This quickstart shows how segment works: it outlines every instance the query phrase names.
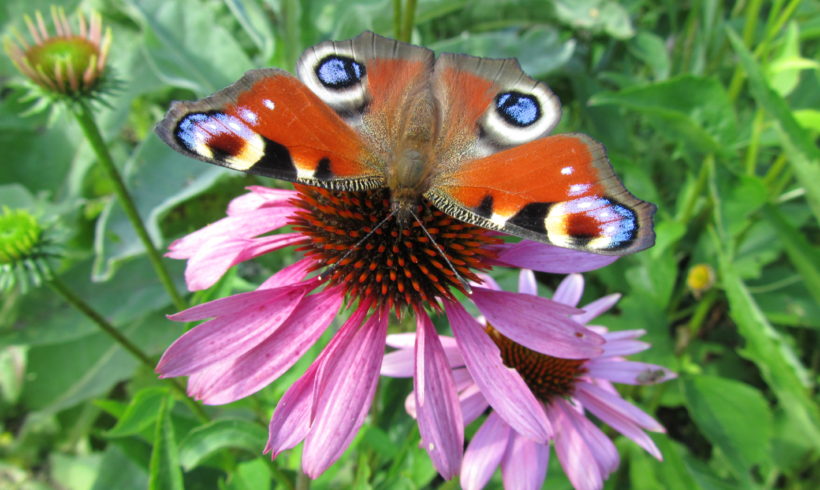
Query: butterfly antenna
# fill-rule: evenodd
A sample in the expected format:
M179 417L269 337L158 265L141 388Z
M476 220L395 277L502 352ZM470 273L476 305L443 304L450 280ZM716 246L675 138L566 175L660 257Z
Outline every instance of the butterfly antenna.
M469 284L457 270L444 252L431 235L418 217L412 209L408 210L412 216L419 224L422 230L431 242L463 287L466 294L472 294L472 290Z
M320 274L319 279L323 281L325 277L330 277L333 273L349 255L359 248L362 244L378 230L390 219L395 215L396 211L393 210L374 227L368 232L336 262L327 268L324 274Z

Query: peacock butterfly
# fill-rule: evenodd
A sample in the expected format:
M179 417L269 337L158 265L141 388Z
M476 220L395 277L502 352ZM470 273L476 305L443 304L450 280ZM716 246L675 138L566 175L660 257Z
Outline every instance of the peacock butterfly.
M436 58L431 50L365 32L353 39L339 42L326 41L306 50L297 63L297 77L277 68L251 70L233 85L198 101L174 103L155 131L173 149L197 159L237 170L340 191L356 191L388 187L393 210L397 220L408 220L422 197L455 219L531 240L600 254L621 255L652 247L654 205L637 199L625 189L611 168L603 146L586 135L573 133L547 136L560 119L560 103L547 86L526 76L515 59L492 59L445 53Z

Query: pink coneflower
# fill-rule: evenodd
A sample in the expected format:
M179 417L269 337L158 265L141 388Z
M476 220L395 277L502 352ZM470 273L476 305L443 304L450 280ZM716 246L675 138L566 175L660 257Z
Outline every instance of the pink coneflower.
M584 414L588 411L632 440L660 460L662 455L644 430L663 432L663 427L648 415L620 397L611 383L646 384L665 381L676 376L663 367L627 360L621 357L647 349L649 345L636 339L644 334L642 330L611 332L600 326L586 327L600 333L605 340L601 352L585 359L559 358L533 351L503 335L495 327L496 317L488 315L482 327L477 320L461 312L449 317L454 332L467 328L485 330L494 341L495 355L521 376L527 385L517 388L539 399L537 411L548 419L553 430L551 438L560 462L575 489L600 489L609 474L617 467L619 460L615 446ZM548 467L549 445L520 433L502 412L495 409L474 366L461 356L455 340L461 341L457 332L456 338L440 337L458 392L465 425L471 423L490 406L494 409L476 433L466 450L461 471L461 484L466 489L481 489L500 465L505 488L538 489L543 485ZM399 349L386 355L382 368L382 374L399 377L412 376L412 344L421 342L415 333L388 336L388 344ZM576 306L582 295L583 281L579 274L567 276L557 289L552 299L568 306ZM611 308L620 295L609 295L587 305L572 319L584 324ZM536 295L536 285L532 271L523 270L519 281L521 293ZM416 393L407 398L406 408L414 416L419 416L419 399ZM497 289L488 277L484 281Z
M615 259L527 242L506 245L495 233L454 220L428 205L419 205L416 212L440 252L417 223L402 225L390 220L359 245L359 240L390 212L388 191L336 192L298 185L295 191L255 187L229 204L228 216L171 244L169 257L188 260L185 278L191 290L207 289L235 264L289 246L297 247L303 258L270 277L256 290L202 304L171 316L173 320L186 322L210 319L183 335L167 349L156 370L164 377L189 376L188 393L208 404L229 403L260 390L285 372L315 343L342 308L352 313L306 373L284 395L272 416L267 450L274 456L304 441L302 467L308 476L317 477L343 453L364 420L373 397L383 357L389 312L416 314L419 345L416 351L415 381L419 400L418 420L427 449L440 473L447 478L457 475L462 459L463 437L461 411L448 363L427 311L445 308L449 314L466 315L454 294L465 289L458 277L480 282L477 273L498 264L553 272L588 271L609 264ZM469 297L484 314L495 319L497 330L534 350L551 355L582 359L600 355L603 338L566 318L579 310L535 296L502 292L476 286ZM519 432L543 444L551 434L549 422L536 397L526 390L522 377L502 365L494 343L481 327L460 321L453 325L464 360L484 373L476 378L490 404ZM508 309L512 303L533 313L527 316ZM291 232L267 234L290 224ZM452 267L441 257L444 252Z

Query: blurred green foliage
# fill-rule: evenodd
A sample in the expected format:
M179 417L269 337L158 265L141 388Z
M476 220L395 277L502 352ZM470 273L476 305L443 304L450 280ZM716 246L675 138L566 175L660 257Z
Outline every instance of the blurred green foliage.
M624 461L608 488L820 488L820 418L817 401L820 334L820 154L817 143L820 132L820 5L817 1L521 0L421 0L416 7L412 41L437 50L519 59L527 72L547 82L562 100L565 115L557 131L582 131L605 143L616 171L635 195L658 204L656 247L588 275L588 299L618 291L625 296L615 311L600 320L613 329L643 328L654 347L637 358L676 369L680 379L659 386L627 388L623 393L662 421L669 433L654 436L666 459L659 463L622 437L617 440ZM224 407L207 407L207 424L171 396L156 377L45 287L31 292L4 294L0 304L0 486L7 488L129 489L157 488L263 489L301 484L297 450L273 461L262 455L268 419L279 397L304 369L312 354L260 394ZM68 11L98 9L115 34L109 64L122 85L96 112L105 136L154 238L164 244L223 216L225 203L255 180L181 157L164 146L150 131L173 99L196 99L229 84L251 67L276 66L291 70L301 50L323 40L349 38L366 29L395 37L394 1L194 0L62 1ZM126 219L73 120L41 114L23 118L18 75L6 57L0 58L0 149L0 204L32 210L56 231L64 244L57 272L62 280L151 355L158 355L183 330L163 317L173 311ZM455 486L439 479L421 448L414 422L401 410L410 382L384 379L378 394L377 409L346 454L312 487L406 488ZM213 288L190 298L194 303L248 289L291 259L286 252L237 268ZM7 0L0 15L2 34L23 28L22 15L49 8L42 0ZM695 291L686 286L689 270L700 263L714 270L714 283ZM545 488L568 488L554 457ZM183 263L168 262L181 290ZM498 271L502 285L514 284L514 271ZM561 278L538 276L548 287Z

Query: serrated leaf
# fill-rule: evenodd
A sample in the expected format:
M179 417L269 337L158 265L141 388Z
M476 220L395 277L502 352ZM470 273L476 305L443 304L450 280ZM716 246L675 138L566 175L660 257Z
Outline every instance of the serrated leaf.
M174 400L169 394L168 396L163 397L156 420L154 438L149 470L149 490L183 490L183 478L179 461L178 450L170 415Z
M249 421L238 419L221 419L194 429L184 438L180 445L180 461L183 467L187 470L194 468L204 459L216 451L226 448L244 449L252 453L259 453L265 446L267 435L266 430L257 424Z
M152 387L141 390L136 394L124 413L119 419L114 427L105 434L109 437L121 437L140 433L154 424L164 398L168 395L168 390L160 387Z
M730 462L736 476L747 484L751 481L750 470L753 465L763 462L768 455L772 418L767 402L759 391L750 386L724 378L702 375L683 380L683 387L687 402L688 411L705 437L722 451Z
M807 373L790 345L777 330L773 328L738 275L725 253L720 253L719 257L721 281L725 290L730 307L729 314L737 325L739 333L745 339L745 345L738 353L756 365L764 379L778 399L783 410L802 428L806 436L815 440L820 440L820 413L816 404L809 394Z

